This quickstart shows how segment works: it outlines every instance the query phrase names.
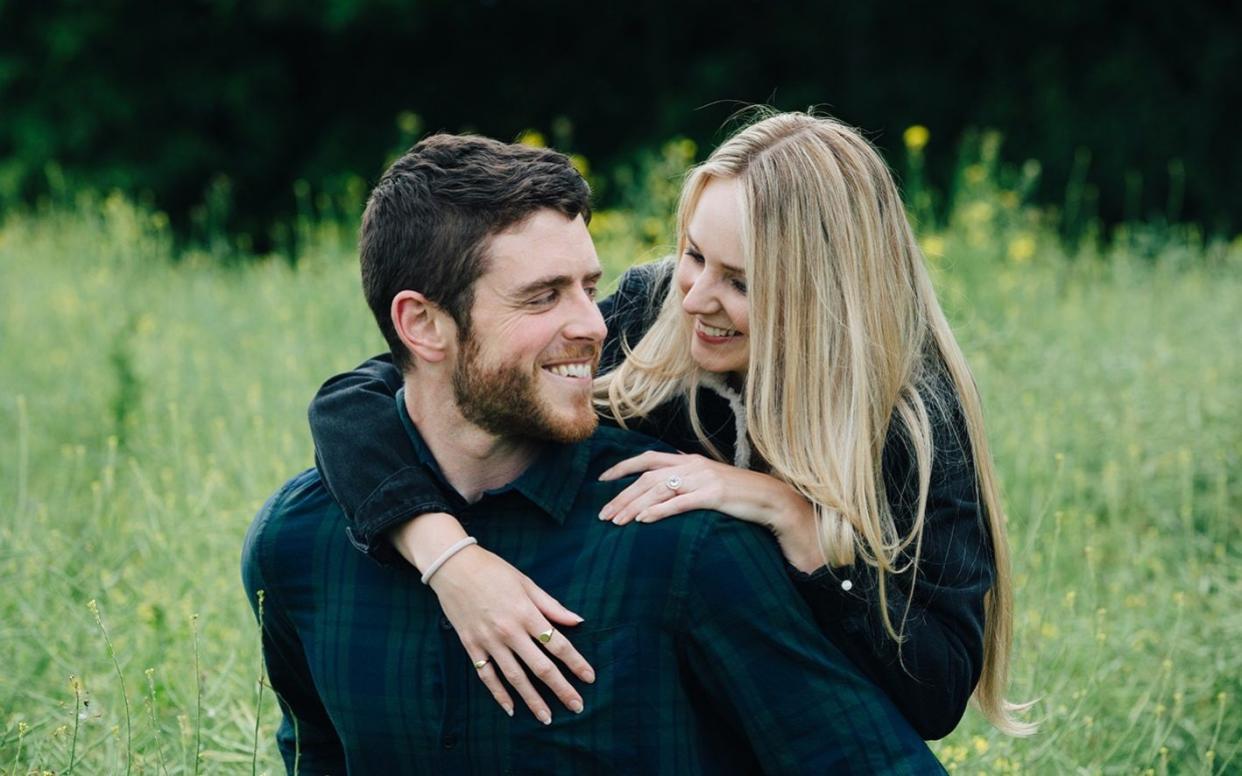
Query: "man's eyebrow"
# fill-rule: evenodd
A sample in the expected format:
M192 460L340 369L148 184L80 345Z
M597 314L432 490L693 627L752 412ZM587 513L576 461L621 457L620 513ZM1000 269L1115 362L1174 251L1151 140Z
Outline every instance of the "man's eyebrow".
M722 267L729 272L740 276L744 276L745 272L744 268L721 261ZM702 255L701 249L699 249L698 244L687 228L686 235L687 241L692 249L696 252Z
M566 274L560 274L542 277L523 285L512 292L513 297L524 297L546 289L566 287L578 282L576 277ZM597 270L582 278L586 283L598 282L602 276L602 270Z

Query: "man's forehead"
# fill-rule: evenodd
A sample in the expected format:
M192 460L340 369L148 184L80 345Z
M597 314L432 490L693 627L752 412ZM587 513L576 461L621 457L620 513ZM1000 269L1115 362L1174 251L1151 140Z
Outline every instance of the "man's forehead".
M600 264L590 235L581 216L571 219L556 211L545 210L539 212L492 237L486 247L488 270L481 279L496 288L518 288L536 278L554 275L587 276L600 272Z

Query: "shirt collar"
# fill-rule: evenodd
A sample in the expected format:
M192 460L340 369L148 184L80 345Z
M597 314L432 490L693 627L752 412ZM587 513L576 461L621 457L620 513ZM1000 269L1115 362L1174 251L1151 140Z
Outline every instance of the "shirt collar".
M585 476L589 461L591 439L576 444L545 443L533 462L513 481L503 486L485 491L480 501L515 490L560 524L564 523ZM461 504L467 503L448 482L441 469L410 417L404 401L405 389L401 387L396 394L398 413L420 461Z

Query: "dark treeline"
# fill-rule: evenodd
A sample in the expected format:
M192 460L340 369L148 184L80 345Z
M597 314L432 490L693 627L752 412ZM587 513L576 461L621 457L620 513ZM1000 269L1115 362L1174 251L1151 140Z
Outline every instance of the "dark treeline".
M606 170L673 136L689 136L706 149L720 140L722 124L741 104L767 102L786 109L816 105L867 130L900 172L902 129L917 122L932 130L927 164L932 184L944 188L957 164L957 140L971 127L1000 129L1005 160L1039 159L1044 167L1036 197L1053 205L1064 201L1070 181L1082 178L1105 223L1143 217L1198 221L1214 232L1242 227L1242 153L1234 117L1242 95L1242 6L1222 3L1114 0L918 3L798 2L624 3L392 0L245 0L48 2L0 0L0 202L29 201L47 190L49 161L76 184L148 195L182 225L218 174L231 181L231 229L253 233L259 242L295 208L294 181L306 180L314 190L331 190L352 174L371 182L403 137L397 116L413 111L425 130L473 130L508 139L531 127Z

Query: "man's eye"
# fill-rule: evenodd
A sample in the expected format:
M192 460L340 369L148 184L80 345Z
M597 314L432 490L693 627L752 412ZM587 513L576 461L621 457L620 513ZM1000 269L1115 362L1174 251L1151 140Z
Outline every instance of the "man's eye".
M589 298L593 300L597 298L598 292L598 288L594 286L590 286L585 288L586 293Z
M558 290L552 289L534 298L530 302L530 304L538 306L550 304L556 301L558 297Z

